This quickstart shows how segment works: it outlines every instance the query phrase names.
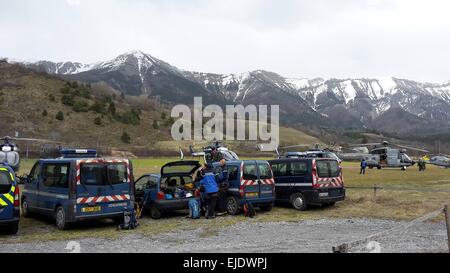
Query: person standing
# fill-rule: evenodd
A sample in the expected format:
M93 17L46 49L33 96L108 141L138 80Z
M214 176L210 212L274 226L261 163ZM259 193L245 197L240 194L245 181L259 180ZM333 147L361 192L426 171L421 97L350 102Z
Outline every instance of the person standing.
M359 173L364 175L365 174L366 166L367 168L367 163L364 158L363 160L362 158L360 166L361 167L360 171L361 172Z
M227 210L226 205L227 192L229 187L228 180L228 169L226 165L226 160L222 158L219 162L220 165L216 171L216 180L219 187L218 198L218 211L217 215L220 216L226 214Z
M207 219L211 219L215 218L215 208L217 203L218 195L219 188L218 187L213 170L211 165L207 165L205 171L204 170L205 173L203 177L200 181L200 185L204 190L206 194L206 212L205 216Z

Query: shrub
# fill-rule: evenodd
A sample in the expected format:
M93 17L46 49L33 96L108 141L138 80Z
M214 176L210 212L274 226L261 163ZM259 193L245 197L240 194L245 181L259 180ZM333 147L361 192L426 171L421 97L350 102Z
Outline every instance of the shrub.
M46 117L47 115L48 117L48 113L47 110L44 109L42 113L42 116Z
M158 122L155 120L153 120L153 122L152 126L154 129L158 129L159 127Z
M129 135L125 132L124 131L121 137L122 142L128 144L130 143L131 139Z
M59 111L56 115L56 119L61 121L64 120L64 115L62 111Z
M61 99L61 102L65 105L69 106L73 106L75 103L75 99L73 95L71 95L65 94L67 95L63 95Z
M109 104L108 111L110 113L113 115L117 114L116 113L116 109L115 105L113 101L112 100Z
M100 114L104 114L106 113L105 104L103 102L99 102L97 101L91 106L91 110L95 112Z
M102 121L100 117L96 117L94 120L94 124L97 125L101 125L102 123Z
M73 106L74 107L72 107L75 112L85 112L89 111L90 107L89 109L89 104L87 102L83 101L76 101Z

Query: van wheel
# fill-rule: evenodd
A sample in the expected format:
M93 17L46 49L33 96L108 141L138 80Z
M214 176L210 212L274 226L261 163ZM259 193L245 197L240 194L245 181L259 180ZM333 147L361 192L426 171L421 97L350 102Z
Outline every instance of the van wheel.
M231 196L227 198L226 203L227 207L227 211L229 215L236 215L240 212L240 208L239 203L236 197Z
M261 210L262 211L267 212L271 211L273 207L273 203L269 203L271 204L261 205L259 206Z
M161 211L157 208L155 204L152 204L150 208L150 214L151 218L156 219L160 219L162 215Z
M26 218L30 216L29 210L28 203L26 199L23 199L22 202L21 206L22 208L22 216Z
M68 224L66 221L66 217L64 209L61 206L56 209L55 218L56 225L59 230L64 230L68 228Z
M8 226L7 231L8 234L13 235L17 234L19 227L19 222L15 222L17 223L11 224L12 225Z
M304 197L301 193L295 193L291 195L290 200L293 207L298 210L303 211L307 209L307 206L306 201Z

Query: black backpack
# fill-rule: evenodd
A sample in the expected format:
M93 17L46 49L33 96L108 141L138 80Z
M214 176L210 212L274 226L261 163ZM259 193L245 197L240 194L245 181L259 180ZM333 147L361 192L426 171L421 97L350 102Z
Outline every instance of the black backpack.
M138 224L135 211L133 208L132 210L124 211L124 216L123 221L118 227L118 229L135 229L138 225Z
M245 217L247 217L254 218L252 217L256 216L256 212L252 203L248 202L245 202L243 206L244 213Z

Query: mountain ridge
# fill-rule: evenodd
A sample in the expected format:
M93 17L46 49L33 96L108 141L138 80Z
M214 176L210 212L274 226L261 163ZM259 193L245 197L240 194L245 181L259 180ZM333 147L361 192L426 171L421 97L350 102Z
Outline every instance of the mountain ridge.
M442 83L426 83L393 77L347 79L301 78L286 78L274 72L262 70L227 74L197 72L180 69L139 50L133 50L120 55L110 60L91 64L83 64L76 62L62 62L56 63L44 61L20 63L24 66L39 71L60 76L67 79L91 83L104 82L117 90L129 95L145 95L158 98L169 103L178 103L191 104L194 96L202 96L205 103L222 105L229 103L248 105L249 104L279 104L282 111L282 119L291 124L300 124L310 126L322 126L352 128L370 128L375 124L383 130L383 123L375 121L385 113L392 108L396 114L400 110L436 124L436 131L448 130L450 126L450 81ZM408 116L399 114L399 119ZM404 121L409 122L414 119L408 119ZM419 121L416 126L421 126Z

